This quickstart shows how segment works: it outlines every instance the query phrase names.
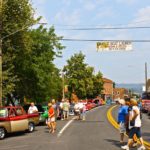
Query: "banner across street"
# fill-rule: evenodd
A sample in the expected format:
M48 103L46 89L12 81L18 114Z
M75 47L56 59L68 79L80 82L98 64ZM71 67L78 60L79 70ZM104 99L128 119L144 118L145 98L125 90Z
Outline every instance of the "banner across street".
M106 41L102 42L98 42L96 43L97 51L128 51L132 50L132 43L129 41Z

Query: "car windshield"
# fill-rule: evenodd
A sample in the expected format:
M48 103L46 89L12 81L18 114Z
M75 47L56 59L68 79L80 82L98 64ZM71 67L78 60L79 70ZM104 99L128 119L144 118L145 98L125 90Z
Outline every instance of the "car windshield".
M0 118L3 118L8 116L8 110L5 108L0 108Z
M142 99L145 100L143 99L150 100L150 93L146 93L146 92L142 94Z

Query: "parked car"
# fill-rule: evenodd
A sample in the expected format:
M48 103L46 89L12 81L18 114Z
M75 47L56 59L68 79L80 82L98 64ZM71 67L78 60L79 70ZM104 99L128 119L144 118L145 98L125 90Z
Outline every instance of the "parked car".
M45 111L43 107L41 106L43 105L38 104L34 105L37 107L39 115L39 123L45 123L46 122L46 118L44 116ZM30 106L30 104L27 104L23 106L23 107L26 112L27 114L28 112L28 110Z
M148 116L150 116L150 105L149 103L148 112Z
M142 95L142 112L146 112L147 113L150 108L150 92L144 92Z
M41 117L44 119L41 119L45 121L42 121L46 124L47 124L48 114L48 106L43 106L41 107L45 110L44 111L41 115Z
M88 102L85 104L86 108L87 111L92 109L93 107L91 102Z
M103 105L102 100L100 99L96 99L98 98L94 99L93 98L92 103L95 103L96 105L96 107L102 105Z
M9 133L10 133L22 131L26 131L33 132L35 128L35 124L36 126L39 122L39 114L37 113L31 114L27 114L21 106L9 106L7 107L0 107L0 139L4 139L8 132Z

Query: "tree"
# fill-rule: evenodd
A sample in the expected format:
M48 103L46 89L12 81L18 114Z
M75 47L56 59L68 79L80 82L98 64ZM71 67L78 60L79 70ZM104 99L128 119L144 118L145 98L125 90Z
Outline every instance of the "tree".
M59 73L59 71L55 66L53 62L54 59L61 54L62 49L64 48L59 41L61 37L57 37L55 33L54 27L52 27L48 30L41 26L38 28L30 31L31 43L31 49L26 55L26 56L23 61L23 66L17 71L20 81L17 85L17 90L20 94L25 96L29 99L33 99L36 101L41 102L51 97L56 98L60 97L62 86L62 82Z
M85 55L84 55L80 52L79 54L75 54L68 60L67 61L68 64L65 66L64 67L63 71L67 72L66 73L66 76L70 93L70 96L73 92L74 93L80 98L92 98L96 96L101 93L102 88L103 84L102 79L102 75L100 72L96 75L94 75L94 68L89 66L85 63L84 64Z
M29 30L27 28L19 32L15 32L26 26L31 26L35 21L33 17L34 12L29 2L29 0L5 0L4 2L3 0L2 22L3 26L2 27L2 37L3 41L2 45L3 61L3 97L5 97L13 92L14 92L16 84L19 80L18 76L16 74L16 66L18 69L18 66L22 66L22 61L19 61L24 59L24 53L29 50L30 44L28 40L29 38L27 30ZM11 33L16 33L14 34Z
M34 11L30 3L30 0L5 0L3 4L3 30L2 34L3 40L3 48L2 46L3 52L3 98L8 97L8 95L13 95L22 99L25 97L28 99L31 99L35 101L40 102L50 98L51 97L55 98L60 97L62 87L61 80L59 73L59 71L56 67L53 62L55 58L60 56L64 47L59 41L62 37L58 37L55 33L54 26L47 30L41 26L37 29L30 29L29 27L36 23L40 18L37 20L34 19Z

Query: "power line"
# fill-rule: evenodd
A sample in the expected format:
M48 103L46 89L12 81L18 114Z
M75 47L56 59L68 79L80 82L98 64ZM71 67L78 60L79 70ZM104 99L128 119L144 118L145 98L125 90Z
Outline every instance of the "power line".
M150 19L146 19L139 21L135 21L131 23L127 24L120 24L122 23L118 24L112 24L114 25L108 24L104 24L94 25L90 24L92 25L86 25L88 24L84 25L80 24L82 25L78 25L64 24L53 24L54 26L67 27L79 27L83 26L81 27L86 26L87 27L91 26L100 27L113 26L125 26L123 27L128 26L129 26L142 23L146 23L146 22L150 21Z
M62 29L65 30L121 30L134 29L149 29L150 27L150 26L134 26L132 27L102 27L88 28L74 28Z
M128 42L135 42L133 43L146 42L144 43L148 42L146 43L150 42L150 40L109 40L95 39L74 39L68 38L59 39L62 41L73 41L86 42L123 42L121 41Z

